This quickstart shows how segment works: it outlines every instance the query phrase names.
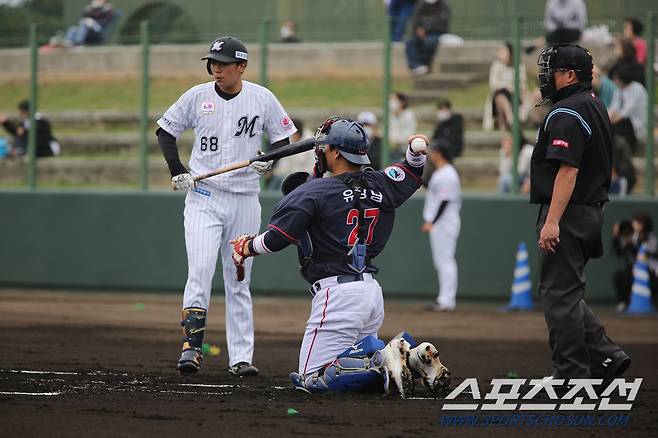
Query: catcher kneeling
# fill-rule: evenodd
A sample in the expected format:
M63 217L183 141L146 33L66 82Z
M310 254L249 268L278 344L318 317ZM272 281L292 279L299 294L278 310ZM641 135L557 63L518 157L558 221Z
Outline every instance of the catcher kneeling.
M320 126L315 135L316 161L312 176L302 171L292 174L283 181L282 190L285 196L275 207L266 231L256 236L242 235L232 240L234 261L239 282L244 276L244 262L247 257L272 254L292 244L297 246L301 273L311 286L312 305L300 351L298 372L291 375L294 386L312 393L336 389L366 389L372 386L388 390L392 379L403 396L412 391L414 374L426 380L425 385L433 391L444 387L448 371L441 365L435 348L431 344L411 345L411 338L400 337L387 347L376 337L384 318L383 291L375 278L378 270L373 261L384 248L392 232L396 210L420 187L428 138L420 134L412 136L405 159L378 172L367 167L369 143L364 127L352 120L331 117ZM354 345L361 345L353 353L347 348ZM325 172L331 173L333 177L324 177Z
M433 395L443 395L450 387L450 372L441 362L437 349L429 342L418 343L405 331L396 336L387 344L370 334L342 353L334 360L315 372L303 376L294 372L290 374L291 381L297 389L310 393L318 393L330 391L380 392L391 393L397 389L402 398L413 395L417 382Z

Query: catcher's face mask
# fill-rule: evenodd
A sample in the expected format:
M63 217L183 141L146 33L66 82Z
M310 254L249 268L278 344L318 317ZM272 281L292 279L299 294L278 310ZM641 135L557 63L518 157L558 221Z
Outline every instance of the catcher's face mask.
M341 119L337 116L331 116L323 123L318 127L315 134L315 138L316 142L315 151L317 166L317 170L323 175L327 170L327 163L325 155L325 150L327 146L325 142L327 138L327 135L332 124Z

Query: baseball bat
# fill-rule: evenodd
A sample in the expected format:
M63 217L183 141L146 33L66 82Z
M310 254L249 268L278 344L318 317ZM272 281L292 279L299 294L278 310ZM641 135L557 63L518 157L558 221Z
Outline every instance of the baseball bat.
M276 149L249 159L216 169L208 173L194 176L193 179L197 181L249 166L252 163L256 161L267 161L274 160L304 152L313 148L316 144L315 138L309 138Z

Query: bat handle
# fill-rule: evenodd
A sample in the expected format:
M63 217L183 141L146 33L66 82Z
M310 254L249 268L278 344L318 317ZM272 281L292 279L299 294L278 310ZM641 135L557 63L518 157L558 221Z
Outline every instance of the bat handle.
M234 170L246 167L250 165L251 161L250 160L246 160L241 162L236 163L220 168L208 173L200 175L193 176L194 181L199 181L207 178L225 173Z

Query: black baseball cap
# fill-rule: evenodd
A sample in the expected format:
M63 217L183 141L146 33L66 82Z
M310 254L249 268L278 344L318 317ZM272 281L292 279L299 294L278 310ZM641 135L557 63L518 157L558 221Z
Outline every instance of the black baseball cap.
M228 36L224 36L216 39L212 43L209 50L209 54L200 59L205 60L213 60L225 63L244 62L248 62L248 53L245 44L240 40L236 38Z
M443 156L446 161L452 162L453 158L453 149L450 143L443 139L440 138L433 141L429 144L429 149L438 152Z
M552 56L550 63L550 68L555 69L565 69L574 70L578 76L579 80L592 81L593 61L592 56L588 50L578 45L572 44L566 45L557 45L553 47L557 50L557 53Z

